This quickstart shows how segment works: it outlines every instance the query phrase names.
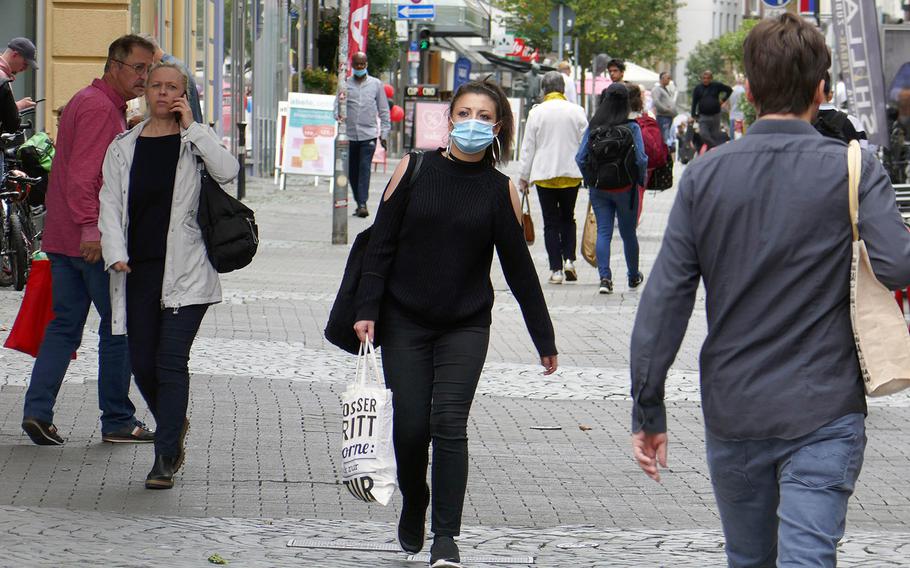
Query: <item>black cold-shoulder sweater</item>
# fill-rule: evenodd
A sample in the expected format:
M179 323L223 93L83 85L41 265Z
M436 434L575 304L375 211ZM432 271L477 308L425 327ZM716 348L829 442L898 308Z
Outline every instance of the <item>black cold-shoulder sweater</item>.
M365 256L357 296L357 319L378 321L382 302L390 302L422 324L443 329L471 325L491 325L491 311L494 299L490 273L494 246L497 251L507 282L519 304L532 339L541 357L557 354L553 328L537 275L510 199L509 179L490 165L450 160L437 151L428 152L410 191L400 186L378 210Z

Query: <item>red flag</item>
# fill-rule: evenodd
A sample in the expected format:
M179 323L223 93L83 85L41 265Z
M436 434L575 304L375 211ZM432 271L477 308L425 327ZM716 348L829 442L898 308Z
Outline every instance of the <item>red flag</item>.
M352 71L351 64L351 60L354 54L358 52L366 52L367 46L369 16L371 0L350 0L350 9L348 41L347 76L350 76Z

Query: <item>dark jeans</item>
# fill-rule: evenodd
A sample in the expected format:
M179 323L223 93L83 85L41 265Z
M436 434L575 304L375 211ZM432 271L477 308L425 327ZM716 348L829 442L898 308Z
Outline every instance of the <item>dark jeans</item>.
M564 260L576 261L576 223L574 214L575 204L579 186L568 188L551 189L537 186L539 199L544 222L544 238L551 271L562 270Z
M126 337L111 335L111 306L109 288L109 275L104 269L102 260L91 265L78 257L50 253L54 318L47 327L44 338L34 365L24 404L24 417L33 417L52 424L54 416L53 408L72 355L81 344L83 331L90 306L94 304L100 316L99 335L99 356L98 389L103 434L115 432L135 423L135 407L129 398L130 378L129 357Z
M156 420L155 454L176 457L179 451L179 437L186 416L189 394L189 376L188 365L190 349L208 305L190 305L177 308L161 308L163 261L133 262L127 280L127 327L132 369L140 390Z
M383 310L380 323L383 335L382 358L386 383L393 393L394 417L394 439L399 485L404 499L410 502L420 502L424 499L428 464L428 444L433 443L431 532L442 537L459 535L468 473L467 421L476 387L484 364L489 341L489 326L463 327L445 330L428 328L391 308Z
M372 160L376 147L376 139L361 141L349 141L349 162L348 166L349 180L350 185L353 195L358 206L366 206L369 195L369 188L372 164Z
M709 149L724 143L725 139L721 129L721 114L714 114L712 115L700 115L698 120L699 128L699 133L704 143L707 144Z
M843 416L802 437L792 440L778 438L740 441L723 441L708 433L706 437L707 461L725 536L728 565L732 567L772 567L836 566L836 545L844 535L848 504L862 467L866 440L863 413Z
M610 266L610 250L614 227L614 216L618 221L620 234L623 241L628 276L633 277L639 273L639 245L636 232L637 228L638 209L632 207L629 191L617 192L594 189L590 189L590 199L597 223L596 253L600 278L612 279L612 274ZM636 187L631 190L638 191Z

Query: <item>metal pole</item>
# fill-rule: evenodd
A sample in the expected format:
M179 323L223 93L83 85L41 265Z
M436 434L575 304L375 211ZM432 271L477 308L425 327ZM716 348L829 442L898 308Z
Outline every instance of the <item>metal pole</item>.
M237 123L238 133L238 139L241 150L238 156L239 167L240 166L237 178L237 199L241 200L245 198L245 178L246 174L245 161L245 143L246 123L242 121Z
M558 59L561 63L563 59L564 53L564 30L565 26L564 11L565 5L561 2L558 7Z
M307 9L306 30L306 51L307 55L306 64L312 68L316 68L317 59L315 38L316 34L316 25L318 14L318 6L315 0L306 0Z
M349 144L346 132L346 116L347 112L346 91L350 5L349 0L339 0L339 36L337 70L338 130L335 142L335 166L333 190L333 211L332 244L347 244L348 204L348 158Z
M307 48L307 42L306 33L309 16L308 11L308 0L297 0L298 9L297 40L297 69L298 85L297 92L303 92L303 79L302 72L306 66Z

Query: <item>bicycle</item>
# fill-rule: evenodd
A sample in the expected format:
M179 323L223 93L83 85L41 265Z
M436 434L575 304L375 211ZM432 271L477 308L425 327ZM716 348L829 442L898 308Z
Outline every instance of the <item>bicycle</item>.
M42 182L40 178L27 177L14 169L4 174L0 186L0 255L3 259L4 268L9 268L11 284L15 290L20 291L25 287L30 269L32 256L36 248L36 243L40 236L35 230L31 217L27 199L32 187Z

